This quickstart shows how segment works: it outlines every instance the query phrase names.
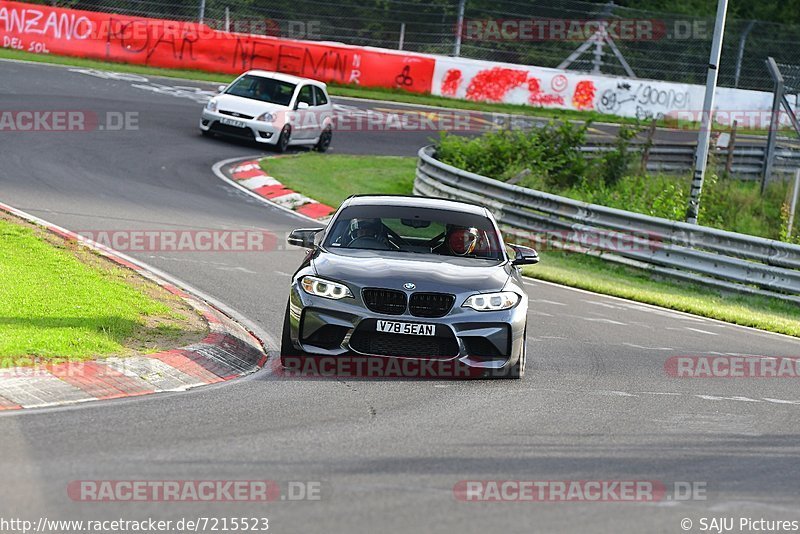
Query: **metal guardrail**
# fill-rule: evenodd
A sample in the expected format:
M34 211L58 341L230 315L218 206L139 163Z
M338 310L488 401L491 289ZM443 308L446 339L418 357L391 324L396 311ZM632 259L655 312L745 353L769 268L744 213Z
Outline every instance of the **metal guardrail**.
M650 148L646 168L650 172L659 172L669 174L684 174L692 172L695 152L695 146L691 144L667 144L656 141ZM754 180L759 180L763 171L766 148L762 146L746 145L742 145L734 147L731 171L731 175L739 179ZM774 175L781 175L792 176L800 166L800 150L787 147L776 148L772 171ZM606 143L601 144L589 139L587 144L580 149L589 157L599 156L615 147ZM716 148L713 152L718 166L721 173L728 156L728 148ZM631 150L640 150L645 147L640 144L630 144Z
M769 296L800 303L800 246L783 242L674 221L587 203L509 184L450 166L435 159L435 146L420 148L414 190L414 194L463 200L483 205L492 211L504 232L529 242L576 250L597 255L607 260L643 268L658 274L744 293Z

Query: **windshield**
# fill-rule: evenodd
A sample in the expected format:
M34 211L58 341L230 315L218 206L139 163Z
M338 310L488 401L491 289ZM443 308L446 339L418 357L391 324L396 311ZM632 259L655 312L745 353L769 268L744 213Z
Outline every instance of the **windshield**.
M332 249L364 249L471 258L504 260L503 250L492 220L484 216L455 211L422 208L391 206L353 206L343 210L336 219L323 246Z
M250 75L245 75L234 82L225 92L227 94L261 101L288 107L296 87L295 84L274 79Z

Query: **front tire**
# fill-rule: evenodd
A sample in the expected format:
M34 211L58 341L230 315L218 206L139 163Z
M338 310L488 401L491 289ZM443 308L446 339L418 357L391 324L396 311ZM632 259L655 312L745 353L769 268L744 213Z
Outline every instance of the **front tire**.
M281 131L280 135L276 144L276 151L279 153L284 153L288 148L291 137L291 125L285 125Z
M295 361L304 354L295 348L291 340L291 327L289 307L289 303L287 302L283 326L280 351L281 364L285 367L287 363L293 360Z
M510 379L520 379L524 377L525 371L527 347L526 337L527 327L523 331L523 344L520 356L515 364L505 370L501 376L501 378Z
M332 130L330 126L325 128L321 134L317 143L314 147L315 151L322 153L326 152L329 148L332 140Z

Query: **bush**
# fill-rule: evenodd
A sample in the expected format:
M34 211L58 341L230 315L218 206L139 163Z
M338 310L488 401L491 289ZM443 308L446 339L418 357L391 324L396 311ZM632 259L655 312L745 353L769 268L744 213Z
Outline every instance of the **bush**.
M590 165L579 150L585 142L585 135L589 123L577 127L570 122L558 123L551 122L543 127L527 131L517 130L496 130L475 138L470 138L442 133L437 149L437 158L443 162L465 170L503 181L507 181L527 168L541 181L551 187L570 187L578 183L589 171Z
M589 159L579 149L585 142L588 124L577 126L568 122L557 124L552 122L544 127L525 132L518 130L498 130L473 138L443 134L438 145L437 158L453 166L506 182L528 168L532 172L514 181L519 185L552 193L587 202L674 220L685 220L691 178L659 175L644 175L630 172L639 154L630 149L630 141L638 132L636 128L621 127L614 148L599 158ZM713 171L713 159L704 184L698 220L699 224L742 233L790 241L786 231L788 212L785 206L790 192L790 184L778 181L770 184L762 197L758 183L719 178Z

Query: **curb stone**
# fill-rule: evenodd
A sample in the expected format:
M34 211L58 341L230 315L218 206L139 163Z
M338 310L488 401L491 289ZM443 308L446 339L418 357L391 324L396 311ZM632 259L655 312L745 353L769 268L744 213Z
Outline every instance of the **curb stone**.
M203 317L209 328L209 334L197 343L188 346L147 355L138 355L124 358L109 357L98 360L52 364L44 363L31 366L0 369L0 411L47 407L144 395L170 391L183 391L200 386L234 379L256 371L265 365L267 359L262 341L254 334L214 306L168 282L146 268L129 262L110 249L77 234L32 216L0 202L0 210L30 222L66 239L78 242L123 267L128 268L181 298Z
M263 171L258 160L249 160L230 164L225 170L232 180L268 201L279 206L296 212L302 215L318 221L323 224L328 222L335 209L294 191L286 187L278 180Z

